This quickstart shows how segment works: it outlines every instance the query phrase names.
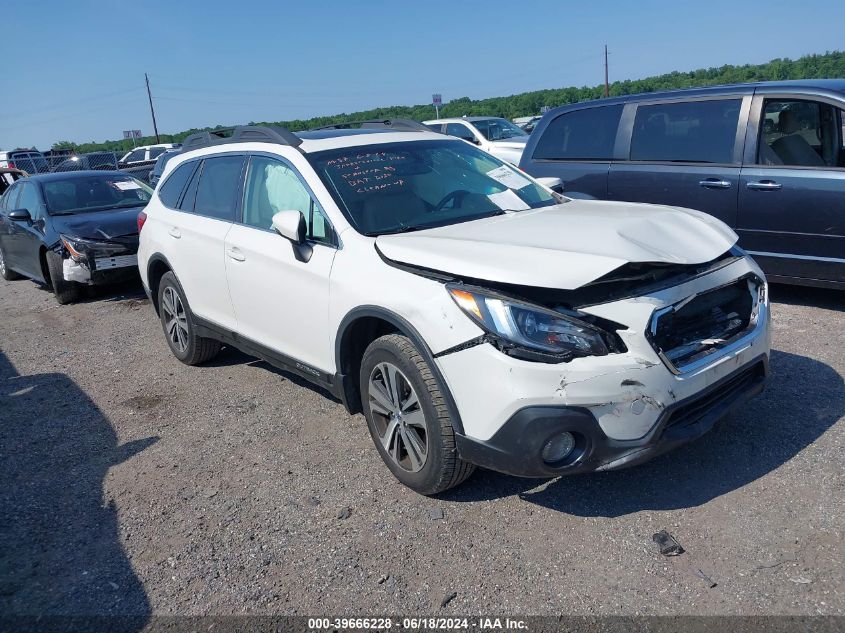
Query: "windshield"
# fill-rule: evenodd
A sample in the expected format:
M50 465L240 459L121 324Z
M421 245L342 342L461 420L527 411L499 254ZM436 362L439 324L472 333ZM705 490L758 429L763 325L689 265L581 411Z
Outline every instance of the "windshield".
M52 215L65 215L147 205L153 191L141 182L131 177L118 175L95 175L47 181L42 183L47 210Z
M356 230L366 235L376 235L443 226L504 213L554 205L559 200L514 168L465 142L442 140L381 144L327 151L309 155L310 161L343 212Z
M505 139L515 137L522 137L527 136L526 132L506 119L496 118L491 119L472 121L472 123L485 138L492 141Z

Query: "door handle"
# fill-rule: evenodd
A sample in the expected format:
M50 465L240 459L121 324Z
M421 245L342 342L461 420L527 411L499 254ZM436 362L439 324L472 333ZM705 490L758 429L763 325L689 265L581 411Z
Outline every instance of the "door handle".
M729 181L715 178L707 178L699 182L699 185L706 188L721 189L727 189L731 187L731 183Z
M175 227L174 227L169 230L169 235L177 239L181 238L181 232Z
M240 250L236 248L230 248L226 251L228 256L232 259L236 261L242 262L246 259L244 254Z
M749 182L746 185L748 189L766 191L778 190L782 188L782 184L769 180L765 180L761 181Z

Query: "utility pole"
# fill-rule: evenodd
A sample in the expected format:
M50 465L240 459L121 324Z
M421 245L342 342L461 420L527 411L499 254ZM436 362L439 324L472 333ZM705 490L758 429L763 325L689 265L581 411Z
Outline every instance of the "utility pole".
M605 87L604 96L609 98L609 91L608 68L608 52L607 45L605 45L604 50L605 62L604 66L605 72Z
M159 133L158 133L155 115L153 105L150 89L149 81L147 73L145 73L146 88L147 88L149 102L156 141L156 143L160 143Z

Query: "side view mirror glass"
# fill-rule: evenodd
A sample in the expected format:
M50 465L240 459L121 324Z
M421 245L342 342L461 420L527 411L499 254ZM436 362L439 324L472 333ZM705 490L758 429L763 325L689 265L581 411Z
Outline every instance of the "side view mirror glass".
M20 221L31 221L32 219L30 214L27 209L16 209L9 212L8 216L11 220Z
M295 244L300 245L304 243L306 239L306 224L304 216L301 211L295 210L282 210L273 215L272 220L272 226L281 236L289 240Z

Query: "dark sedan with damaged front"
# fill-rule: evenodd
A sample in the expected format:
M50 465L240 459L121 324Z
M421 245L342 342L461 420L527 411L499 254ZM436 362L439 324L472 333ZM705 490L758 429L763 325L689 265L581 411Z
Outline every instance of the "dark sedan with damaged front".
M7 280L26 277L51 287L60 304L76 300L84 286L106 284L133 278L137 275L137 258L138 238L137 215L150 199L151 189L136 179L119 172L85 171L81 172L45 174L20 180L10 187L0 201L0 275Z

